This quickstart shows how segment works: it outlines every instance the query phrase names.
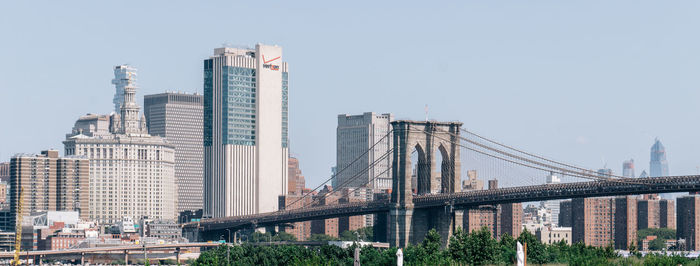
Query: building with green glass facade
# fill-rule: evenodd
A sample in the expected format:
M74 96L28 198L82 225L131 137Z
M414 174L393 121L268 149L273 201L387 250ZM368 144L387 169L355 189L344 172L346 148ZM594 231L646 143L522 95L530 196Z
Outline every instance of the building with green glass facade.
M288 127L288 72L287 63L282 61L282 47L258 44L253 49L224 47L215 49L214 56L204 60L204 171L204 217L225 217L275 211L278 209L278 197L287 193Z

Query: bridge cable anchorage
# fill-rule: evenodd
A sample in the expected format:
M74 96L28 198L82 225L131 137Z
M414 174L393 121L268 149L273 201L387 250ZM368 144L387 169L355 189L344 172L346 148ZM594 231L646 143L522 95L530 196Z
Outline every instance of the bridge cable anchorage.
M576 169L583 171L589 171L596 172L589 169L582 168L574 165L560 162L556 161L531 153L509 146L487 138L462 128L461 130L464 132L477 137L486 141L508 149L539 159L556 164ZM603 174L606 176L621 178L627 178L627 177L610 174Z
M637 182L628 178L621 179L611 178L606 178L596 174L590 174L595 172L591 170L583 171L581 172L563 168L529 159L506 152L468 139L453 133L438 129L437 130L454 136L467 142L499 154L515 159L526 162L527 163L520 162L505 158L469 147L459 142L456 145L475 152L501 160L538 170L560 173L565 175L587 179L596 180L602 180L635 184L648 185L647 183ZM434 136L444 141L454 142L436 135ZM419 131L423 133L434 134L431 132ZM535 165L529 165L525 163L533 164Z
M329 182L335 177L336 177L358 161L369 152L373 150L375 146L382 142L385 138L387 138L392 134L393 130L393 129L388 131L385 135L373 144L370 148L366 150L349 164L336 172L336 173L319 185L312 190L310 191L312 192L317 190ZM302 200L308 196L312 194L313 193L306 193L306 194L296 200L290 204L288 205L292 206L296 203ZM350 179L352 179L356 178L356 176L355 176ZM303 207L306 206L305 204Z

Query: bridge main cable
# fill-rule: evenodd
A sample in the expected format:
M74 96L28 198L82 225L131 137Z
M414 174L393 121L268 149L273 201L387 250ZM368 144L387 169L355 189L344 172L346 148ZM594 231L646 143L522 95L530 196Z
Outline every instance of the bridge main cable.
M464 132L477 137L486 141L508 149L539 159L552 163L579 170L584 171L591 171L593 170L583 168L573 165L565 163L552 160L545 157L524 151L508 145L492 140L475 133L462 128L461 130ZM612 177L623 178L627 177L610 174L603 174L603 175Z
M540 165L538 166L530 165L502 157L472 148L466 146L458 142L456 145L475 152L501 160L538 170L561 173L565 175L587 179L594 180L599 180L637 184L643 184L645 183L617 179L615 178L606 178L599 175L588 173L595 173L595 171L585 169L581 172L571 170L536 161L519 156L473 141L454 133L440 130L442 132L447 133L460 139L488 150L501 154L505 156L523 161L531 164ZM451 141L431 133L432 132L427 132L428 134L445 141L452 142ZM420 131L425 134L426 132Z

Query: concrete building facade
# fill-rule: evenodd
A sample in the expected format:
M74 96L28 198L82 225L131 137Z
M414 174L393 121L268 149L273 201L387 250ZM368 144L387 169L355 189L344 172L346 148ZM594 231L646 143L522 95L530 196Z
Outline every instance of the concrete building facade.
M203 96L199 94L194 94L168 92L164 93L144 96L144 112L149 135L162 137L175 147L175 165L174 172L178 190L178 202L177 211L196 210L203 208Z
M177 185L174 174L174 146L158 136L149 136L144 116L139 117L139 107L135 101L136 88L134 75L123 77L117 75L114 79L126 79L118 82L124 84L120 114L102 115L89 114L81 117L76 122L71 133L67 134L64 142L65 154L85 157L90 161L89 184L89 195L88 218L102 223L111 224L128 217L138 220L147 217L151 219L177 219ZM115 66L115 72L125 66Z
M391 175L391 156L387 155L382 158L392 147L391 124L394 115L388 113L384 114L376 114L372 112L367 112L360 115L350 115L344 114L338 115L336 166L339 172L335 177L337 186L348 187L369 187L375 189L390 189L392 184Z
M204 217L223 217L276 211L278 207L278 196L287 194L288 151L288 66L282 59L282 47L257 44L254 49L224 48L215 48L214 55L204 62Z
M535 232L541 242L545 244L553 244L558 242L563 241L571 246L572 240L572 227L556 227L546 226Z

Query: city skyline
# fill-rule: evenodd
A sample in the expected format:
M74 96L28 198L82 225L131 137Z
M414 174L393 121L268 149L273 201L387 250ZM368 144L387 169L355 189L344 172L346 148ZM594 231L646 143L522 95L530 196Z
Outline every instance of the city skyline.
M177 37L156 38L148 34L154 27L137 27L152 24L145 11L136 10L132 22L114 19L127 8L113 5L113 11L101 13L92 6L84 7L104 17L98 18L88 13L51 23L49 30L38 26L47 22L47 11L38 11L23 18L16 16L22 12L10 12L2 19L21 22L31 18L39 23L22 24L3 23L2 29L17 37L3 44L0 53L5 60L0 65L0 107L3 113L25 111L20 118L3 116L1 122L22 130L0 131L0 138L16 140L2 143L0 161L8 161L13 154L61 147L61 139L75 118L86 113L108 113L114 90L110 83L112 65L127 61L141 71L139 102L143 95L163 92L172 88L201 93L201 59L209 56L211 49L225 42L244 44L261 42L285 46L287 59L295 62L295 75L290 82L296 89L290 100L290 151L298 155L310 187L330 177L329 169L334 165L334 127L337 113L392 112L399 118L425 118L424 107L428 103L430 119L461 120L468 129L543 155L595 169L605 162L612 166L630 158L637 160L640 173L649 160L648 146L657 135L668 148L672 175L697 173L698 162L692 155L700 146L693 136L694 125L673 117L700 113L692 103L700 98L692 74L698 70L697 36L685 35L699 21L688 12L698 4L692 3L660 6L625 2L606 5L606 10L622 11L634 5L640 15L623 22L607 11L590 27L580 27L586 12L576 12L569 6L534 7L520 6L528 12L502 11L508 19L499 21L487 15L496 11L491 7L466 4L468 16L454 16L450 19L428 16L436 21L411 22L409 18L419 14L420 6L410 5L398 8L408 16L397 17L395 24L379 20L383 5L368 14L367 21L349 27L349 31L360 31L379 38L372 44L355 41L335 32L323 34L325 27L287 32L271 21L231 35L212 34L231 24L216 17L217 26L206 30L196 19L213 10L208 6L193 9L194 18L177 24L196 36L186 41ZM284 18L290 29L316 25L315 20L325 21L332 26L345 26L334 20L341 11L331 6L325 15L316 14L307 20L288 16L286 11L307 8L304 4L295 6L284 4L270 11ZM45 61L30 51L40 49L43 38L55 38L58 32L76 40L58 42L51 48L65 50ZM431 58L402 56L427 47L448 51ZM453 37L438 26L446 22L464 26L465 37ZM333 54L344 62L341 76L337 68L317 68ZM144 41L128 44L113 45L127 29ZM391 38L382 38L383 30L375 25L397 27ZM512 35L518 42L510 43L493 37L493 33ZM75 56L87 52L107 50L112 51L99 57ZM655 18L655 24L639 28L634 26L650 16ZM75 27L87 15L99 23ZM71 13L70 7L50 4L52 10ZM34 69L41 75L31 76L14 69ZM416 65L416 69L396 70L391 65ZM362 78L339 84L333 80L344 80L345 75ZM564 80L581 80L585 71L587 80L575 85ZM81 81L76 83L71 73L77 73L80 65ZM436 93L416 97L425 87ZM601 126L613 128L602 133L591 129ZM557 43L546 36L552 33L560 34ZM375 49L398 44L404 45L396 49ZM411 37L416 33L427 37L425 41ZM175 13L185 12L182 6L174 5ZM158 5L140 4L147 11ZM550 15L564 11L566 18ZM243 8L257 8L257 4L245 4ZM42 126L30 121L47 120ZM445 6L444 14L456 13ZM374 99L363 97L370 94L380 95ZM496 103L507 107L487 108ZM38 91L48 97L33 97ZM310 98L316 103L312 106L305 104ZM541 17L522 21L533 14ZM340 94L346 101L334 101ZM370 63L361 54L373 57ZM463 103L470 100L474 103L465 107ZM37 33L26 37L21 32ZM16 6L20 11L29 7Z

